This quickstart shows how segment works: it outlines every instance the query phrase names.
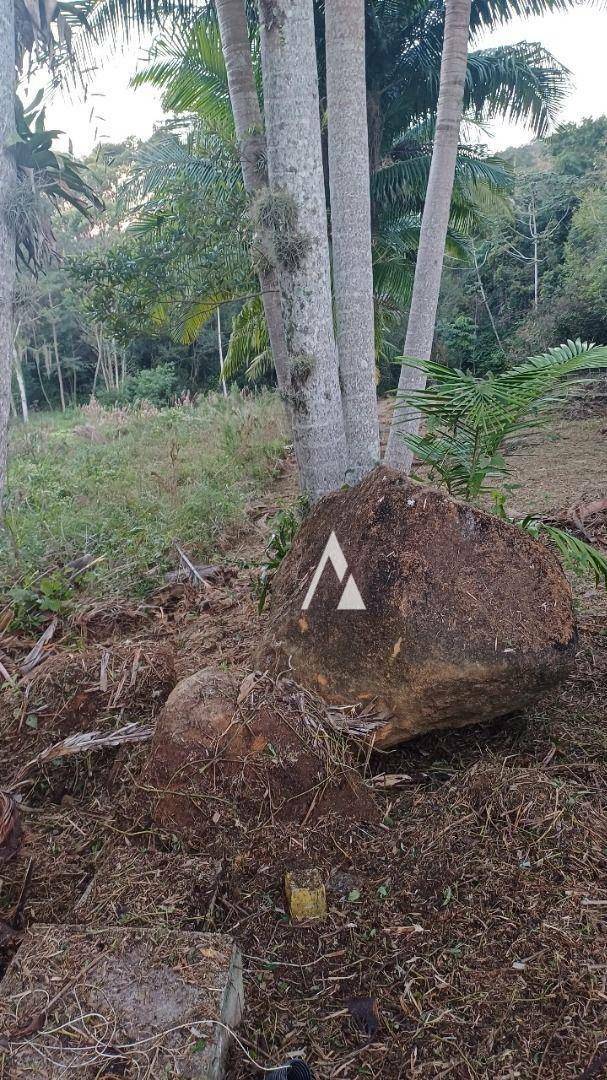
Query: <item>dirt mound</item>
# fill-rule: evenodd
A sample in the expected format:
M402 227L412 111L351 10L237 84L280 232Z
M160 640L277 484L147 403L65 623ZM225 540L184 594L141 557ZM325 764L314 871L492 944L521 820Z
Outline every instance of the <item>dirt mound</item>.
M376 807L363 787L358 773L345 758L343 747L307 714L296 691L277 687L267 676L250 676L241 684L225 672L207 668L180 682L170 696L158 720L142 786L153 799L152 811L155 822L173 830L199 834L231 818L254 824L269 821L305 821L330 813L342 813L356 820L375 820Z
M169 646L154 643L121 641L105 647L99 644L91 645L78 652L58 651L41 664L25 682L27 713L36 720L36 729L48 734L49 729L64 735L98 726L105 719L147 721L154 717L166 700L176 681L174 653Z
M304 524L274 580L270 613L271 632L295 677L334 704L363 703L378 746L390 746L424 731L488 720L523 708L565 677L575 654L576 632L570 588L555 556L544 546L504 521L412 482L390 469L378 468L357 487L323 498ZM312 598L309 591L330 535L335 534L348 565L326 566Z

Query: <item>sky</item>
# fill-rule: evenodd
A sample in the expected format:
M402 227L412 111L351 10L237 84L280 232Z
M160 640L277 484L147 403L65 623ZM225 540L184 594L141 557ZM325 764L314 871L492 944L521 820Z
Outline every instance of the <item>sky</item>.
M75 155L84 156L100 141L120 141L131 135L144 139L152 134L154 127L162 118L159 92L147 87L134 89L129 86L130 77L141 67L147 44L130 44L128 51L100 59L97 72L90 78L86 101L56 95L47 109L47 125L65 131L64 147L69 135ZM571 70L573 85L560 117L561 121L578 121L585 117L607 114L607 81L605 69L605 55L607 40L607 10L588 7L531 19L511 21L507 26L483 36L475 45L481 47L526 41L539 41ZM494 123L487 142L492 152L531 141L529 131L514 124Z

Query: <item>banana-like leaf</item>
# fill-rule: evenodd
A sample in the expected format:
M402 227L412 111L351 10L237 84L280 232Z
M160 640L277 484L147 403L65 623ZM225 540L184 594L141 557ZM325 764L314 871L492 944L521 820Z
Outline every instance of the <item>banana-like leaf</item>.
M18 262L35 273L56 255L54 238L50 222L50 209L66 202L87 217L91 217L94 211L103 209L103 203L92 186L85 178L88 172L86 166L69 155L52 149L52 144L61 132L45 128L45 109L42 103L43 97L40 92L25 109L19 97L15 97L15 133L9 144L17 166L17 184L11 212L14 220L16 235L16 253Z

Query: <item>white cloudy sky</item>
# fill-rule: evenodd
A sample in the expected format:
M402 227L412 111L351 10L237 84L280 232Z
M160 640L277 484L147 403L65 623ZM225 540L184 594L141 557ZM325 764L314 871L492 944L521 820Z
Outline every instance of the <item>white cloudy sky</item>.
M60 128L70 136L76 155L87 154L98 141L119 141L130 135L146 138L151 134L155 123L162 117L158 94L150 88L131 89L128 80L137 69L145 50L143 45L131 45L126 52L103 58L96 74L90 81L86 102L56 97L47 111L49 126ZM524 40L541 42L572 71L573 87L562 114L562 120L575 120L607 113L607 80L606 75L607 11L589 7L529 20L516 20L484 37L479 45L499 45ZM511 124L494 125L490 149L496 150L530 141L526 130Z

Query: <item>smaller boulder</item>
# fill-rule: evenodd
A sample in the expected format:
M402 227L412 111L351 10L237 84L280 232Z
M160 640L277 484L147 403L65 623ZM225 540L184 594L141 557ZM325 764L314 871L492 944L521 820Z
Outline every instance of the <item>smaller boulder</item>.
M329 813L342 813L357 820L375 819L377 811L372 798L366 791L356 773L331 760L327 741L306 725L298 694L280 689L267 676L247 677L242 684L227 673L207 667L178 683L159 716L142 785L153 797L152 815L158 825L201 838L202 833L253 820L271 819L278 822L307 821Z

